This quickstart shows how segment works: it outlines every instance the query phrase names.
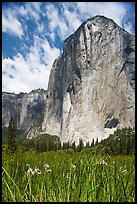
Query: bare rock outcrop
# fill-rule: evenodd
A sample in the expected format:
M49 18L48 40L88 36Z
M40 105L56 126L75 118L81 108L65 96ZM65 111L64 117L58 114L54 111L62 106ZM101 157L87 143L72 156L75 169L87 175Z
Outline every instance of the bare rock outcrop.
M38 133L41 132L41 125L44 117L44 113L43 113L46 103L47 91L45 91L42 89L36 89L38 90L34 90L29 93L22 93L18 94L3 92L2 95L2 127L7 127L9 124L10 116L12 115L15 121L16 128L27 132L29 137L33 137L34 136Z
M42 125L42 131L51 134L60 136L62 142L66 142L69 141L78 143L80 138L85 142L88 141L92 142L92 138L100 140L106 138L118 128L127 127L135 127L135 46L135 37L121 28L112 20L103 16L96 16L83 23L76 31L76 32L66 39L64 43L63 53L56 59L52 67L49 80L47 95L47 102L44 113L44 119Z
M25 93L15 94L3 92L2 95L2 126L7 128L11 113L16 120L16 127L27 132L29 138L34 137L41 133L48 133L52 135L56 135L60 137L62 143L67 141L79 143L79 139L82 139L85 144L87 141L92 142L93 138L99 140L106 138L118 128L129 127L135 127L135 37L121 28L112 20L103 16L96 16L89 19L78 28L75 33L70 36L65 40L62 54L55 60L51 70L48 87L48 91L40 90L36 90L29 93Z

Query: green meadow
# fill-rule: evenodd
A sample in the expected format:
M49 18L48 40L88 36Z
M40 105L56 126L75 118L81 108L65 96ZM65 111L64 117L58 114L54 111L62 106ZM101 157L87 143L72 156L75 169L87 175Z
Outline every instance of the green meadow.
M2 202L135 202L135 160L134 155L125 155L121 156L115 155L103 155L84 151L78 152L64 150L50 151L39 153L34 150L25 151L23 148L18 148L18 150L11 154L9 153L3 147L2 160ZM28 163L31 169L38 168L40 172L31 173L27 176L28 168ZM50 171L45 171L44 164L48 164Z

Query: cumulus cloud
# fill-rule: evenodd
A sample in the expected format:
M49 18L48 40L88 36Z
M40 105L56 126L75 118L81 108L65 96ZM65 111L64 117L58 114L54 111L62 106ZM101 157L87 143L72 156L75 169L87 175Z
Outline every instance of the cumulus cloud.
M45 15L48 19L49 23L48 25L50 32L50 37L54 42L56 35L62 40L64 40L70 35L80 26L82 22L79 18L77 11L74 8L74 11L70 11L69 8L70 8L70 4L64 4L66 3L62 4L61 12L59 14L59 11L57 7L56 7L52 4L50 4L45 7Z
M2 14L2 31L17 36L21 38L23 36L25 40L18 54L11 58L2 56L2 83L3 91L16 92L14 93L25 92L29 92L33 89L39 88L43 88L47 89L47 86L51 67L54 61L60 53L60 51L55 45L56 42L58 45L77 29L86 19L96 15L103 15L112 19L120 26L129 32L134 34L134 30L133 23L131 17L131 12L130 8L127 3L117 2L67 2L63 3L59 2L55 4L50 2L49 3L35 2L28 2L18 5L14 4L14 6L3 9ZM33 25L36 26L31 34L29 25L27 24L28 20L34 21ZM132 10L134 16L134 6ZM128 16L126 15L128 10ZM28 46L27 42L29 42L29 46Z
M26 17L27 19L31 18L35 18L33 19L37 22L40 18L41 8L41 2L29 2L29 3L27 2L26 4L22 5L18 11L17 10L17 15L21 15Z
M23 33L23 29L21 23L15 18L17 17L14 17L12 13L7 13L6 15L2 14L2 30L3 32L7 32L13 35L15 35L19 37L22 37Z
M125 21L127 14L127 5L122 3L122 2L76 2L72 2L68 3L62 3L60 13L58 8L52 4L46 5L45 8L45 16L47 17L49 24L48 22L48 27L50 31L49 35L52 40L56 40L56 34L62 40L64 40L71 34L80 26L82 22L91 17L97 15L103 15L114 20L119 26L124 27L127 31L132 32L133 32L132 23L130 22L125 22Z
M127 23L124 23L123 28L130 33L134 34L134 32L132 24L129 20Z
M48 41L43 41L42 45L41 43L41 47L43 50L44 54L43 58L44 56L44 61L46 65L47 63L49 67L51 67L53 63L53 62L57 56L58 56L60 52L58 48L54 47L51 47Z
M3 74L2 81L3 91L18 93L21 92L29 92L34 89L39 88L47 88L51 65L53 64L54 59L58 56L60 52L57 48L53 47L53 48L45 41L42 45L42 49L41 46L41 41L38 37L37 40L34 42L34 46L30 47L30 49L25 58L19 53L19 54L13 57L13 59L9 58L4 58L3 56L2 63L2 68ZM45 63L41 62L40 57L43 55Z
M69 34L70 34L76 30L82 23L82 21L80 19L78 14L76 10L72 11L69 10L69 7L64 4L63 5L63 16L64 16L66 21L68 25L69 30Z
M45 7L46 11L46 13L45 14L48 19L49 23L49 26L48 26L51 33L53 39L55 40L55 34L52 34L56 32L60 37L63 41L64 40L67 34L69 29L67 25L67 24L63 18L59 15L57 7L56 9L55 6L51 4L50 4Z
M15 4L11 6L11 8L4 9L2 12L2 31L14 35L19 36L17 37L22 37L24 33L24 26L26 29L26 20L31 19L35 20L35 21L38 27L39 23L41 10L41 2L27 2L19 7Z
M125 10L121 4L119 4L116 2L78 2L76 5L78 9L78 11L86 17L86 18L91 17L97 15L103 15L107 17L112 18L117 24L122 25L121 22L122 18L125 14L126 11Z
M84 18L89 18L96 15L103 15L114 20L119 26L123 27L123 24L126 18L127 12L127 4L120 2L77 2L76 5L78 11L81 16L82 14ZM128 29L131 33L131 24L129 21L126 26L125 24L125 29Z

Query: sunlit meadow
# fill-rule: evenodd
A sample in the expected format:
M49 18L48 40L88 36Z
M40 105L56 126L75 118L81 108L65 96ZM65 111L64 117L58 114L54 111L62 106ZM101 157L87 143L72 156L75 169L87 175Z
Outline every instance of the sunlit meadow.
M90 154L79 152L74 153L61 150L56 152L51 152L37 153L34 151L24 151L20 149L16 153L10 155L5 151L3 151L2 172L2 201L5 202L44 202L89 202L135 202L135 173L134 156L115 156Z

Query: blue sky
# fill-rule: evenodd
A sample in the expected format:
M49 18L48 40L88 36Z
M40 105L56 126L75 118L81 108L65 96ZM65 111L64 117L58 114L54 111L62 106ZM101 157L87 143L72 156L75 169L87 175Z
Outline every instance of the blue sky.
M86 19L96 15L103 15L112 19L120 26L134 35L135 29L135 7L134 2L43 2L24 2L8 3L2 3L2 90L4 91L17 93L24 92L29 92L34 89L40 88L47 89L50 70L55 59L62 53L63 41L77 29Z

